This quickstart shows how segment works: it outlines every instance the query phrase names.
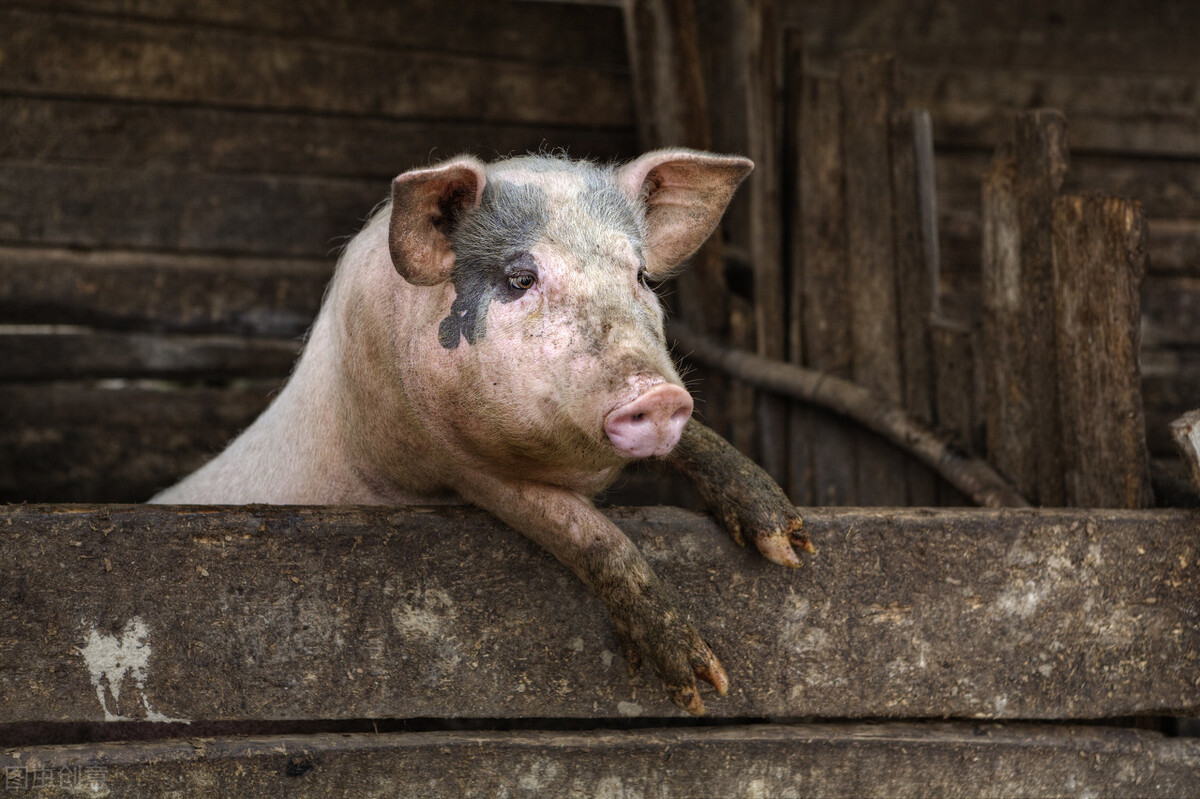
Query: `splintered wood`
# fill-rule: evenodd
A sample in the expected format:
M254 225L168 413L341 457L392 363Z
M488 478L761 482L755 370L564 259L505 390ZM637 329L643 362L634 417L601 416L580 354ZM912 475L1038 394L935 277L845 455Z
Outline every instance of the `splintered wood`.
M983 183L983 261L987 444L989 457L1022 493L1038 504L1137 508L1152 505L1139 362L1140 284L1146 268L1145 226L1138 203L1113 198L1058 196L1067 171L1065 121L1060 113L1043 110L1014 115L1008 139L1002 143Z

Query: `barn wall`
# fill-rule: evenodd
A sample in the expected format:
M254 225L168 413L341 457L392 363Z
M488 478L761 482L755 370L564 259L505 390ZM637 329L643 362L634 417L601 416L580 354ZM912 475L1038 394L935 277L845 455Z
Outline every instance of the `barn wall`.
M1005 112L1043 107L1057 108L1066 114L1071 161L1065 191L1095 191L1140 199L1149 225L1149 271L1143 287L1142 366L1149 446L1154 456L1175 458L1166 425L1200 400L1200 60L1195 49L1195 31L1200 30L1200 6L1181 0L1139 5L1114 0L993 3L962 3L949 0L779 0L780 22L800 28L811 68L833 71L842 54L857 49L892 52L898 57L908 104L931 111L936 146L941 240L943 310L973 324L980 318L980 179L1001 136Z
M633 154L634 121L620 11L616 8L471 0L393 2L314 0L242 4L121 0L55 0L0 5L0 500L139 501L203 461L258 414L290 369L341 246L385 195L394 174L465 151L486 157L551 147L605 159Z

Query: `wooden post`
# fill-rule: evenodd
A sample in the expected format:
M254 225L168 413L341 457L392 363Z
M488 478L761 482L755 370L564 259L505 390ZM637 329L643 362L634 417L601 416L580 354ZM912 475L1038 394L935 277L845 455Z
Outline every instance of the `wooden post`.
M850 337L853 379L893 403L903 403L903 384L900 355L893 222L894 212L888 129L894 110L900 106L897 69L893 57L867 53L848 56L843 63L840 84L842 103L841 137L845 187L846 229L849 258ZM907 505L904 459L898 452L865 435L859 441L859 498L864 504Z
M1139 202L1098 196L1068 196L1054 202L1053 245L1057 363L1061 409L1061 435L1067 503L1074 506L1142 508L1153 504L1139 370L1140 285L1146 269L1146 227Z
M837 80L803 73L797 107L796 219L793 224L796 234L792 255L793 283L798 289L793 305L798 322L795 340L807 367L849 379L851 375L850 313L841 131L841 96ZM814 409L811 413L812 481L817 505L858 505L856 433L851 425L831 414Z
M934 423L934 408L930 322L935 311L938 270L935 177L933 171L931 121L928 112L921 110L898 110L893 114L890 131L897 310L904 409L915 419L928 427ZM937 504L938 482L935 475L921 466L909 464L905 470L909 504L925 506Z
M753 291L756 350L759 355L781 362L786 358L787 329L785 319L786 296L783 265L781 131L777 97L779 61L775 0L751 0L739 16L746 74L746 126L748 155L757 165L748 183L750 212L749 225L749 246L754 279ZM787 479L787 405L777 399L759 394L756 405L759 427L758 447L761 465L778 483L785 484Z
M1054 341L1055 336L1051 225L1052 207L1067 170L1064 117L1056 111L1040 110L1015 116L1008 141L1002 142L983 182L983 255L984 327L987 410L987 446L990 460L1032 501L1044 505L1060 505L1064 500Z

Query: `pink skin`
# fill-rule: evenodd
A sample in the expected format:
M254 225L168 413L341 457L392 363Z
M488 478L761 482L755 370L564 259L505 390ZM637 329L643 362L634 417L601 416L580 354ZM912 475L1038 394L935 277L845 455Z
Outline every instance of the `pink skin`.
M693 403L690 393L678 386L667 383L659 383L632 401L620 406L605 418L605 431L611 443L623 455L632 459L668 455L678 442L684 426L691 416Z

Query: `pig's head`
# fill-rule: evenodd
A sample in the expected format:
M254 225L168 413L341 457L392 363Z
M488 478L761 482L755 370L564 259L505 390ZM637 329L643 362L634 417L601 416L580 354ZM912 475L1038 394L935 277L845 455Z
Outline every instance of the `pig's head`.
M661 305L650 284L668 278L712 233L737 187L752 168L750 160L678 149L652 152L617 168L544 156L520 157L487 165L469 156L398 176L393 185L389 246L393 266L408 283L431 288L437 322L421 332L405 357L419 360L431 383L421 391L426 413L441 413L454 446L480 460L542 480L566 473L614 473L629 459L668 454L692 411L692 401L667 354Z

